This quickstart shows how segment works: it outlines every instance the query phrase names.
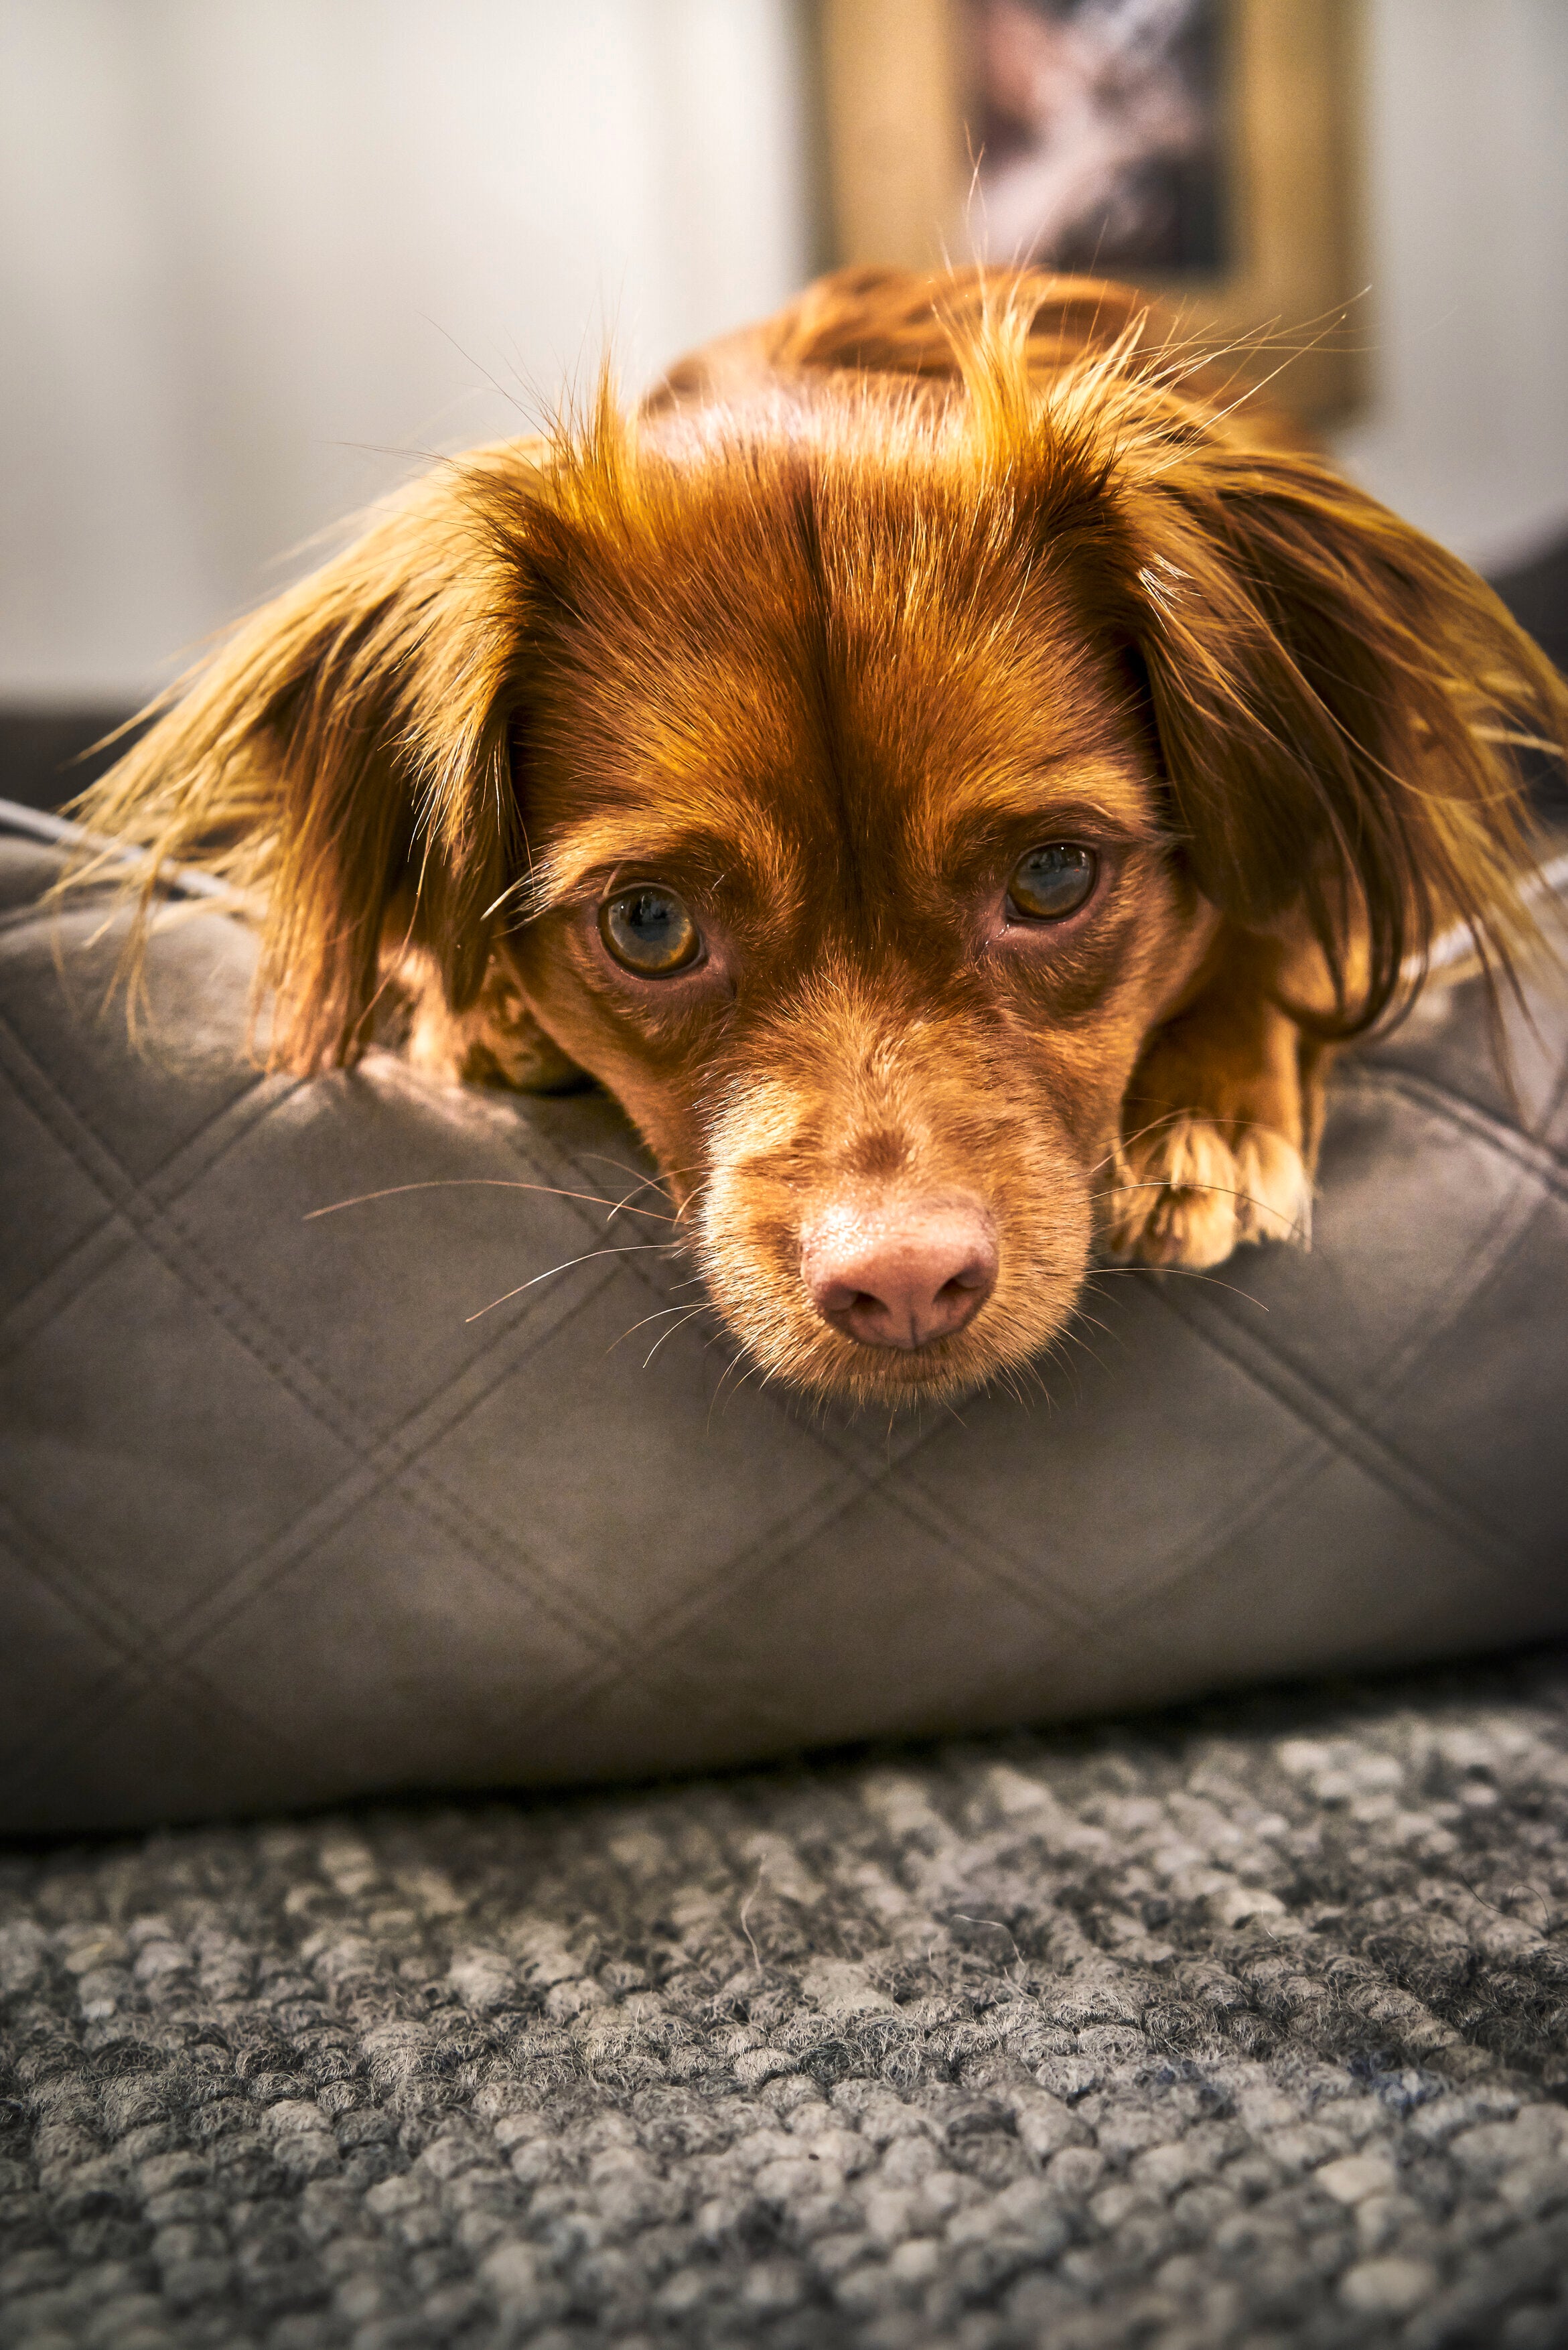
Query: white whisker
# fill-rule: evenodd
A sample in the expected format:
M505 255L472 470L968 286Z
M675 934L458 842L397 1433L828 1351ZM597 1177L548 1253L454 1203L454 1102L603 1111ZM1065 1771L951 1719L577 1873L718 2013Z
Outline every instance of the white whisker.
M616 1349L625 1339L653 1322L672 1315L690 1314L703 1310L703 1304L691 1308L682 1303L659 1309L639 1320L623 1332L606 1350L606 1356Z
M619 1204L596 1195L510 1179L479 1178L444 1178L409 1182L355 1196L307 1211L302 1221L314 1221L347 1209L397 1196L440 1188L500 1188L573 1200L613 1209ZM635 1211L659 1220L674 1222L675 1218L652 1210Z
M644 1360L642 1367L646 1370L655 1355L669 1337L706 1309L701 1303L687 1309L681 1321L672 1322L653 1344Z
M470 1324L540 1283L556 1274L595 1259L650 1250L667 1250L670 1243L641 1243L593 1251L548 1269L490 1302L486 1306L465 1317L465 1325Z

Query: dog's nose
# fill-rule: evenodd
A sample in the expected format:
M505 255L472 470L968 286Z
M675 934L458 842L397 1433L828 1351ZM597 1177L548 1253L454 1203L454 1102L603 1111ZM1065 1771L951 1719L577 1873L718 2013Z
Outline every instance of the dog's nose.
M807 1224L802 1233L802 1273L806 1288L826 1321L858 1343L911 1350L963 1329L990 1295L998 1275L998 1252L994 1223L979 1201L970 1197L946 1197L898 1205L850 1199L833 1202Z

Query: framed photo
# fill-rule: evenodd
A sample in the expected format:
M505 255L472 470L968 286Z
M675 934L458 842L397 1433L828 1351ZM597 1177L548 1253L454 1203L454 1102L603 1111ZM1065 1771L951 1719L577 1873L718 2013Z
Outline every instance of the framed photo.
M1316 421L1341 418L1356 400L1370 321L1357 276L1356 0L816 0L832 259L930 267L946 259L1032 262L1121 278L1160 296L1203 341L1260 338L1255 374L1280 367L1279 397Z

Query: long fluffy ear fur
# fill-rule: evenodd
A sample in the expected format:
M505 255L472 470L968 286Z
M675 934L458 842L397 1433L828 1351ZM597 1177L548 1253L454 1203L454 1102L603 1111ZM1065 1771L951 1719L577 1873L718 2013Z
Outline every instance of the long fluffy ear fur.
M301 1073L354 1060L367 1044L379 990L384 930L393 918L434 963L453 1009L472 1002L486 971L492 924L487 913L515 871L521 845L510 753L529 595L524 550L545 450L525 442L473 453L426 477L395 502L351 548L245 622L123 761L78 804L92 831L148 850L139 933L161 867L194 863L257 895L265 909L263 984L275 990L268 1063Z
M1485 585L1462 563L1313 458L1195 438L1127 487L1124 510L1137 549L1141 613L1135 629L1177 816L1205 894L1249 924L1264 924L1293 905L1304 911L1326 957L1335 1009L1313 1024L1339 1035L1363 1031L1407 997L1440 927L1467 923L1485 961L1507 972L1532 927L1518 889L1538 846L1515 751L1524 743L1568 750L1568 688Z

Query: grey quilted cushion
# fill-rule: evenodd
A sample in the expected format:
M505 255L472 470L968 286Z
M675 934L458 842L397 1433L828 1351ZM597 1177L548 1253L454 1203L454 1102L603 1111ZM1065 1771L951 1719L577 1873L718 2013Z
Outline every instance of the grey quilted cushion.
M1314 1252L1250 1251L1215 1279L1104 1274L1044 1393L992 1395L899 1424L813 1414L732 1372L711 1316L647 1318L694 1300L687 1266L652 1246L661 1227L606 1212L646 1165L610 1104L425 1091L391 1058L311 1084L258 1077L242 1054L251 945L222 915L183 910L154 943L154 1040L138 1055L98 1003L114 942L90 903L57 925L35 907L50 853L12 842L1 850L0 1063L4 1071L4 1586L0 1599L0 1825L57 1830L309 1802L379 1788L566 1782L761 1758L805 1745L992 1725L1158 1701L1255 1679L1392 1663L1566 1629L1568 1291L1562 1006L1542 1009L1543 1044L1521 1032L1516 1107L1496 1076L1474 988L1436 988L1398 1036L1343 1068L1325 1144ZM348 1196L454 1177L468 1187L410 1190L312 1222L308 1212Z

